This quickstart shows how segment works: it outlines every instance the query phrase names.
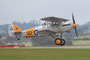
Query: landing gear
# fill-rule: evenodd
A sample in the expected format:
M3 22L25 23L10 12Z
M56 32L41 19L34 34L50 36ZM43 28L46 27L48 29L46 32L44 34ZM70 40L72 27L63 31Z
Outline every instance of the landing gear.
M58 37L60 38L56 38L55 35L49 35L55 39L55 44L57 45L61 45L61 46L65 45L65 41L62 37L62 33L60 34L59 32Z
M21 38L17 38L18 42L20 39Z
M61 38L57 38L55 41L56 46L57 45L61 45L61 46L65 45L65 40Z
M19 41L21 36L21 32L19 33L15 33L15 35L18 41Z

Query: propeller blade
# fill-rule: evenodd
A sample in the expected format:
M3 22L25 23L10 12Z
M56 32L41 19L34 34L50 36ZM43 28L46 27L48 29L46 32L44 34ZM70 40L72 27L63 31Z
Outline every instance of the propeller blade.
M74 17L73 13L72 15L72 19L74 24L76 23Z
M75 31L76 36L78 37L78 34L76 26L74 29Z

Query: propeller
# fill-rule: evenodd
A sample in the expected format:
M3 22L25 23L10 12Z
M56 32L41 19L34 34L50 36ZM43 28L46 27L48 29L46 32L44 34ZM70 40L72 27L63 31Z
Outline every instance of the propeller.
M77 25L75 21L73 13L72 15L73 25L75 32L76 36L78 37L77 26Z

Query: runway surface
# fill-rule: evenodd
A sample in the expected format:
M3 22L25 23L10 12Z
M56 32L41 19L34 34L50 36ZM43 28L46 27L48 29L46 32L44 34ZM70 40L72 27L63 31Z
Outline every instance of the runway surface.
M90 46L60 46L58 47L21 47L24 48L59 48L72 49L90 49Z

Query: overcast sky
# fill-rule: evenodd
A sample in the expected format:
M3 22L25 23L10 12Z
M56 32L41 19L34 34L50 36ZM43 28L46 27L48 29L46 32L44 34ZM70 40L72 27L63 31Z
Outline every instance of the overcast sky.
M29 22L29 20L34 20L32 19L36 20L40 20L38 19L49 16L53 16L69 19L71 20L71 14L74 13L75 19L78 24L84 24L89 21L90 21L90 0L0 0L0 25L5 24L10 24L14 21L24 22L23 21Z

